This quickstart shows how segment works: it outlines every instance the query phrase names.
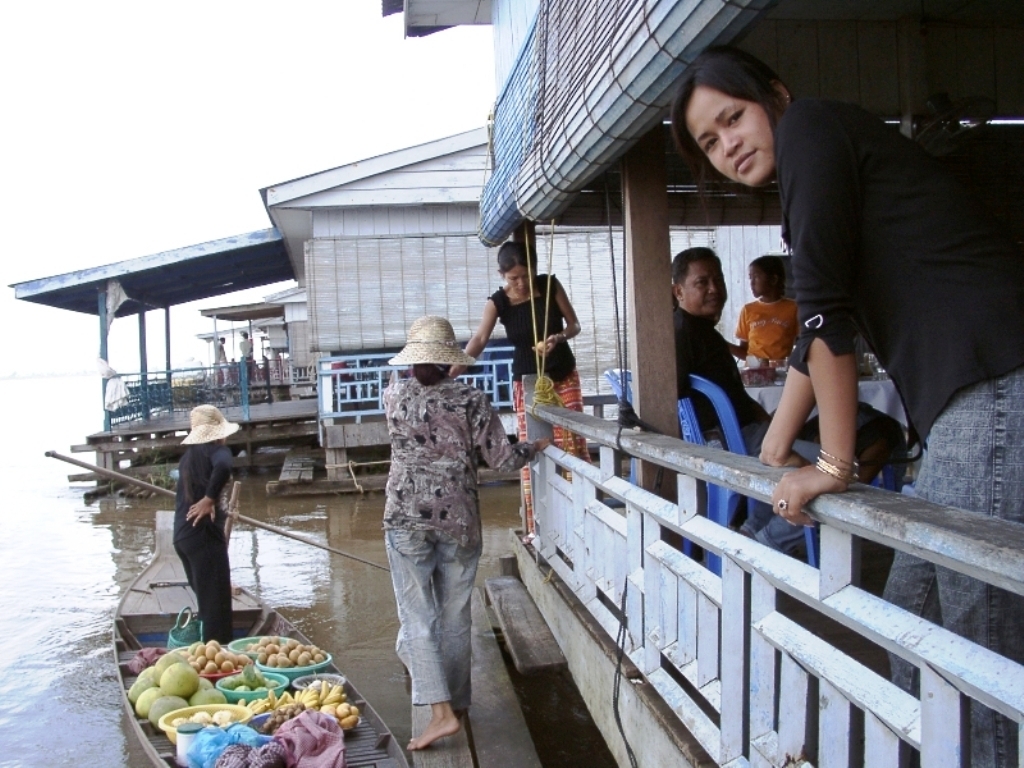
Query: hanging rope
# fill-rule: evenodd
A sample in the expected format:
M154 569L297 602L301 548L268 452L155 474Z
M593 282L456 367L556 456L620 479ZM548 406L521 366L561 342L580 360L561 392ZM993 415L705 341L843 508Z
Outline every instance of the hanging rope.
M566 407L554 387L554 383L545 373L546 351L542 354L540 348L541 339L538 334L536 306L536 295L530 250L530 239L528 236L525 241L527 269L530 292L530 305L533 334L535 364L538 374L530 413L536 417L535 405L544 405ZM543 325L543 340L546 347L549 317L552 276L554 221L551 223L551 238L548 257L548 267L547 282L544 294L545 306Z

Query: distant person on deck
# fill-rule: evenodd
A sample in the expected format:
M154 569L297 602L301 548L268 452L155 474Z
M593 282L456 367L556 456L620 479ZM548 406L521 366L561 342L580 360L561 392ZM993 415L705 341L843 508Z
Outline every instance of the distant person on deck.
M249 383L251 384L253 380L254 369L253 344L246 331L241 332L242 340L239 344L239 349L242 359L246 364Z
M225 378L224 370L227 363L227 358L225 344L226 341L224 337L220 337L217 344L216 355L217 381L219 385L223 385Z
M477 473L477 449L490 467L506 472L525 466L549 441L509 443L500 419L481 390L448 377L449 366L470 366L476 361L458 348L450 322L441 317L425 316L412 323L405 348L388 364L412 366L412 378L392 379L383 396L392 452L384 515L385 540L401 627L395 649L412 676L412 704L431 707L431 719L425 730L410 741L407 749L418 750L461 729L459 717L471 704L471 594L482 549Z
M202 621L204 641L216 640L225 645L232 641L232 607L230 569L224 528L227 517L227 504L222 495L231 477L232 455L225 439L239 429L238 424L227 421L219 409L211 405L199 405L190 413L191 431L182 443L190 446L179 462L179 478L177 483L173 542L197 601L199 617Z
M756 300L743 306L739 318L735 334L739 344L729 346L734 355L742 361L751 355L762 361L778 361L787 359L791 353L797 334L797 306L795 301L785 297L786 281L784 262L779 256L765 255L750 262L748 273L751 291Z

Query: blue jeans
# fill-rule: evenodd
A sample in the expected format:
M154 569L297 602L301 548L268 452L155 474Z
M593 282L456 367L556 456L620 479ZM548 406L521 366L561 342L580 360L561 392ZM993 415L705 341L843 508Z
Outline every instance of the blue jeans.
M414 705L426 705L449 701L454 709L467 709L471 701L471 597L482 546L462 547L451 537L439 531L388 529L384 534L400 622L396 651L410 672L412 680L412 701Z
M953 396L930 431L920 473L915 486L915 495L933 502L1020 523L1024 522L1024 366L1003 376L966 387ZM902 552L897 552L884 593L884 599L1019 663L1024 663L1024 598ZM971 768L989 768L1017 765L1017 728L1008 719L972 702L971 713ZM919 696L916 666L890 655L893 683Z

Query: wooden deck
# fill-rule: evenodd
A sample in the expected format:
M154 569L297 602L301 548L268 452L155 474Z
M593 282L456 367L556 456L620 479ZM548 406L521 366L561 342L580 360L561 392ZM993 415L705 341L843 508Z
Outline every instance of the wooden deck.
M282 446L317 446L319 439L319 422L316 400L292 400L250 406L249 419L243 419L241 407L230 407L222 409L227 419L240 424L240 429L226 441L240 453L244 448L244 455L235 455L235 467L282 466L286 451L280 450ZM85 444L71 446L72 453L95 452L100 466L133 474L139 467L150 468L158 457L162 463L174 463L185 449L181 442L190 427L189 412L176 412L118 426L108 431L98 432L87 436ZM87 481L95 478L84 475L75 475L73 481ZM121 461L132 462L132 467L120 467ZM279 449L272 451L261 450L272 446Z

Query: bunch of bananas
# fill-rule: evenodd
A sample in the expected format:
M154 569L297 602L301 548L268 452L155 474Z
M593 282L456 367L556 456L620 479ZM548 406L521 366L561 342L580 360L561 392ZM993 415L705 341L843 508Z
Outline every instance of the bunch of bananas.
M332 685L326 681L321 680L319 684L313 683L295 695L295 700L305 704L307 708L311 708L319 710L325 705L336 705L347 701L347 696L341 685Z
M360 713L358 708L347 703L347 695L341 685L332 685L326 681L322 681L318 684L313 684L295 694L287 692L278 697L271 689L266 698L251 700L245 705L255 715L261 714L300 703L304 709L317 710L337 719L341 727L345 730L355 727L359 720Z

